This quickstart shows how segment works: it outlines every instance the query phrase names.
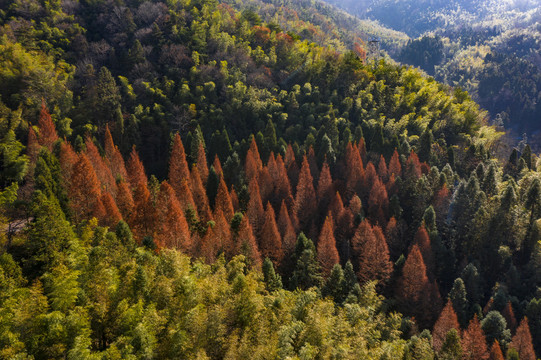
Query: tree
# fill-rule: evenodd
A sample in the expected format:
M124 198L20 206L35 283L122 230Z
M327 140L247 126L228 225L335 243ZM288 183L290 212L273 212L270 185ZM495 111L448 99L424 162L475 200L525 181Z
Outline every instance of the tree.
M417 244L423 256L423 259L427 269L427 274L430 280L434 280L435 276L435 262L430 239L424 223L419 228L416 234L414 239L414 243Z
M282 280L280 275L275 272L273 264L271 260L267 256L263 263L262 269L264 277L264 280L267 291L271 292L278 290L282 288Z
M421 169L421 165L418 157L416 153L412 150L407 160L406 165L404 172L404 177L407 179L411 179L416 180L420 178L422 174Z
M128 181L131 187L132 192L138 184L147 182L147 177L145 173L144 167L135 148L133 146L130 156L126 165L126 168L128 176Z
M214 218L215 224L213 228L213 232L214 236L212 240L215 254L222 252L227 253L225 254L231 253L230 249L233 249L234 245L233 245L231 236L230 225L226 219L222 211L219 209L215 212L215 216Z
M365 180L365 174L362 160L357 147L350 144L349 142L346 148L345 162L347 167L346 176L346 194L349 198L354 194L360 194Z
M343 270L341 266L337 262L333 267L330 274L327 278L324 286L322 289L322 296L331 296L336 304L341 304L345 299L348 294L344 292L348 289L346 289L346 283Z
M513 309L511 302L508 301L503 311L502 310L502 314L506 321L507 325L507 327L512 331L510 332L514 332L517 326L517 322Z
M309 164L306 156L304 156L297 186L294 208L294 213L299 221L299 225L302 230L308 230L313 219L317 206L316 196L312 176L310 172Z
M494 310L489 312L481 322L481 327L486 337L487 343L492 343L496 340L500 343L506 344L510 341L511 335L510 331L507 328L507 324L505 320L501 314L497 311Z
M536 357L532 342L532 338L529 327L527 317L524 317L520 323L512 340L509 347L515 349L518 353L521 360L535 360Z
M259 172L262 168L262 163L255 138L256 137L252 137L252 141L251 141L249 149L246 156L245 163L245 169L246 179L249 181L258 176Z
M457 317L461 325L466 326L468 314L467 309L468 303L466 290L464 282L461 278L457 278L454 282L451 290L448 296L453 305L453 307L457 314Z
M396 176L394 177L402 177L402 168L399 160L399 156L397 150L395 149L393 154L389 163L388 172L389 176L394 175Z
M107 124L105 131L105 153L108 165L110 170L112 174L115 179L120 179L127 180L127 172L124 160L120 151L114 143L109 128Z
M249 186L249 190L250 196L247 208L246 214L254 231L256 235L258 235L265 220L264 210L261 198L259 191L259 186L256 177L250 181Z
M113 198L110 193L106 191L102 193L101 201L103 205L105 212L104 216L101 220L102 224L113 229L118 223L118 222L122 220L122 216Z
M134 206L134 202L133 197L128 185L125 181L120 181L117 185L117 192L116 203L124 219L129 219L132 213Z
M63 141L60 146L59 162L62 170L63 179L68 180L72 177L72 171L73 167L78 160L78 156L69 142ZM37 152L36 157L37 159Z
M290 218L285 200L282 201L279 214L277 224L279 230L282 237L282 248L286 257L292 254L295 247L296 240L297 238L294 226Z
M478 320L477 315L474 315L474 318L471 320L467 329L464 333L462 338L463 360L486 360L489 358L489 354L486 343L485 336Z
M389 279L392 272L392 263L390 262L388 250L386 242L380 227L373 228L367 220L363 220L358 227L352 240L352 247L354 256L358 259L358 269L357 274L361 283L364 283L371 280L377 280L382 287Z
M324 161L320 175L318 180L317 193L318 203L318 207L322 215L325 214L334 192L333 182L330 171L327 161Z
M206 185L209 173L209 170L207 162L205 150L203 144L203 142L199 142L197 156L197 167L202 181L204 185Z
M95 171L97 177L100 183L102 188L114 194L116 193L117 189L115 180L112 173L110 169L106 164L94 142L88 137L85 139L86 154L91 163Z
M312 241L309 239L301 232L298 236L294 254L292 260L295 265L292 275L289 282L290 288L294 289L298 288L303 289L307 289L313 287L320 287L322 282L319 266L316 257L316 250Z
M380 160L379 158L377 173L380 178L385 182L387 182L389 177L389 173L385 159L382 154L381 156L380 154Z
M202 180L200 176L198 167L194 165L191 172L191 186L193 197L194 202L196 206L196 209L199 215L200 220L205 223L212 220L212 215L205 189Z
M324 277L328 277L330 275L331 271L336 264L339 264L340 259L336 247L336 242L334 236L334 225L332 216L329 212L329 214L326 218L322 228L320 232L318 241L317 246L317 257Z
M162 247L179 249L190 255L193 246L187 221L182 211L174 190L166 180L161 183L156 206L160 223L157 231L156 240Z
M453 308L452 303L449 299L447 303L443 309L439 317L434 326L432 334L433 338L433 346L436 352L440 352L448 334L451 329L460 330L460 326L456 314Z
M497 340L495 340L491 347L490 351L489 360L504 360L504 357L500 346Z
M212 165L214 168L217 175L221 178L223 178L223 171L221 163L217 154L216 154Z
M75 220L79 221L93 217L101 218L104 214L103 204L101 202L101 194L98 180L93 167L88 158L85 154L80 154L77 162L73 168L72 176L69 183L69 195L71 202L71 206Z
M152 237L153 231L157 222L155 209L151 201L151 195L146 182L139 182L136 186L133 192L134 206L129 222L130 227L132 230L135 237L141 242L142 242L145 237Z
M180 136L177 132L174 138L173 145L171 151L169 163L169 171L168 178L171 185L175 191L178 197L180 197L183 191L182 186L182 181L190 181L190 173L183 144L181 140Z
M234 210L230 195L224 180L221 176L215 203L215 210L220 209L223 213L226 219L230 222L234 214Z
M277 225L276 226L275 214L271 204L269 202L266 207L264 224L263 224L259 238L259 249L262 255L262 256L270 258L275 264L280 264L283 258L282 241Z
M245 256L250 262L253 267L257 267L261 266L261 257L256 240L251 227L249 220L247 216L243 216L239 226L238 234L236 236L235 241L235 245L234 254L241 254Z
M389 204L388 195L385 187L377 175L372 185L369 196L368 203L368 212L375 223L381 226L385 226L386 222L386 217L387 211Z
M460 360L462 357L462 352L461 341L458 330L453 328L446 335L445 340L442 345L439 354L438 359L447 360Z
M53 147L54 142L58 140L58 137L55 126L49 113L44 100L42 102L38 124L40 130L39 135L38 141L41 146L45 146L51 152Z

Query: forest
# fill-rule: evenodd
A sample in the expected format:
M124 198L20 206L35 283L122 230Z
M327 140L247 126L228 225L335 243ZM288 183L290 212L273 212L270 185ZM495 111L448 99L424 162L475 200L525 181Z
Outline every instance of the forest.
M101 0L67 1L0 1L0 347L0 358L11 359L476 359L537 359L541 353L541 160L526 140L502 159L503 126L493 126L489 115L463 89L441 83L412 67L370 57L350 17L319 2L257 2Z

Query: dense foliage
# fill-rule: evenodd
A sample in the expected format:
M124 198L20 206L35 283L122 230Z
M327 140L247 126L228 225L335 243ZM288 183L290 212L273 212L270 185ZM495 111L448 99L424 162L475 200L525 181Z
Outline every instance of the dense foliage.
M279 15L294 10L269 3L257 10L256 2L237 6L210 1L144 1L46 2L18 1L2 7L0 127L1 174L0 325L0 355L4 358L214 358L379 358L488 358L490 353L533 359L541 347L541 184L537 159L528 145L513 153L503 168L492 156L501 133L486 124L486 116L464 91L443 85L413 69L383 61L366 61L363 44L347 34L333 34L339 15L323 29L326 17L300 2L297 15Z

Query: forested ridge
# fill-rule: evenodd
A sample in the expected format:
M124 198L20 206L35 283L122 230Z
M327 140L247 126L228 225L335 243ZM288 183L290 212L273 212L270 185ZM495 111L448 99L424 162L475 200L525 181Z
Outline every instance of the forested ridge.
M48 2L1 2L0 55L0 209L0 357L8 359L124 359L128 358L279 359L535 359L541 351L541 183L537 157L526 143L503 162L495 157L502 133L487 124L487 116L466 92L439 83L416 70L381 60L367 60L364 45L325 6L323 13L300 2L295 9L272 3L258 6L207 1L80 1Z

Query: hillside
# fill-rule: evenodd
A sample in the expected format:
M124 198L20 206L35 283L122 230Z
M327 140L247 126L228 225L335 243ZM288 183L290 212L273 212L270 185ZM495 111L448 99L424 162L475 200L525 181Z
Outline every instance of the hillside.
M356 30L365 23L321 3L221 2L208 0L155 2L128 1L2 2L0 17L0 228L5 229L0 237L0 357L8 359L129 359L170 358L209 359L340 359L488 358L489 353L530 360L541 351L541 162L525 142L504 164L495 159L503 133L489 124L487 115L463 90L445 85L415 69L386 60L370 60Z

